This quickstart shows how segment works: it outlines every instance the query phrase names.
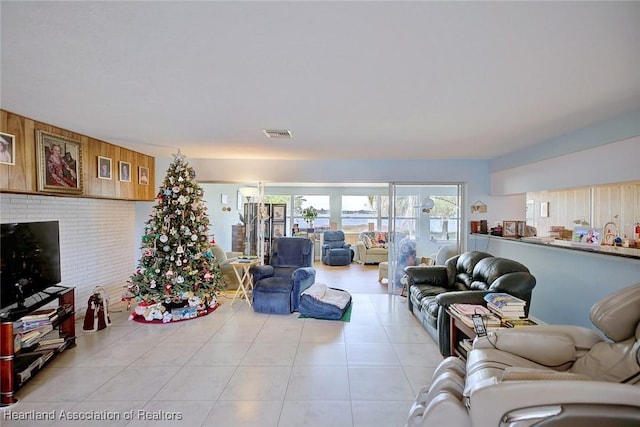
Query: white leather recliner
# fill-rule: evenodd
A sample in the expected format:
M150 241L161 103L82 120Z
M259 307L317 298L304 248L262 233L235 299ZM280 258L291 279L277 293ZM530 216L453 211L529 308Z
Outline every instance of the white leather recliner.
M433 384L419 393L409 413L407 426L481 426L509 426L513 427L536 426L552 427L561 426L640 426L640 283L614 293L595 304L590 311L591 321L607 338L590 329L576 326L546 325L497 330L475 340L466 363L454 357L446 358L435 371Z

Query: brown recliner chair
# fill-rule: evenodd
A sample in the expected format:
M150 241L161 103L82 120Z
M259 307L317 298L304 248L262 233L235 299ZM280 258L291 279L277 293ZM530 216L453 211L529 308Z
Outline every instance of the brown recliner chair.
M590 313L591 322L607 336L607 340L592 329L575 326L543 325L511 329L499 329L482 338L476 338L466 364L459 359L451 357L444 360L436 370L432 386L421 391L410 411L407 426L437 426L441 425L472 426L612 426L638 425L640 418L640 283L614 293L594 305Z

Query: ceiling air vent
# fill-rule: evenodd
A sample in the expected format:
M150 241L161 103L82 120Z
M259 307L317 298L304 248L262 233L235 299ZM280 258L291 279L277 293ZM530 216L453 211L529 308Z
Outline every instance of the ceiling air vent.
M263 131L267 137L272 138L292 138L292 132L289 130L272 130L266 129L268 130L263 130Z

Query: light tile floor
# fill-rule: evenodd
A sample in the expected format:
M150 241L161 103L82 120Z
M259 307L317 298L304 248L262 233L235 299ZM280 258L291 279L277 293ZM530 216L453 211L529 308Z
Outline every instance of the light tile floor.
M77 347L64 352L41 371L17 393L19 403L0 414L0 424L7 427L82 426L269 426L342 427L403 426L410 406L419 389L430 382L433 370L442 359L435 344L407 309L406 298L387 294L385 285L377 284L377 267L353 265L342 268L342 277L351 277L351 288L337 279L339 270L318 267L318 280L353 292L352 321L346 322L299 318L297 313L283 316L254 313L245 301L236 301L231 308L231 299L223 299L217 311L199 319L167 325L143 324L128 320L128 312L112 312L113 325L102 331L84 334L78 322ZM13 411L14 416L31 416L28 420L9 419L7 411ZM33 417L44 415L53 419L33 421Z

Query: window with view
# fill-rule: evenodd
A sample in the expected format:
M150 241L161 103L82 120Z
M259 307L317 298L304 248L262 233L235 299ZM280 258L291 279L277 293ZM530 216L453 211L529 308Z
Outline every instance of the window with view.
M294 224L298 224L298 227L302 230L313 227L316 232L322 231L330 229L330 197L327 195L296 195L294 198ZM307 208L314 208L317 212L317 217L311 221L304 218L303 213Z
M413 237L417 228L416 206L418 203L418 198L413 195L409 195L405 196L398 196L396 200L396 205L395 230L397 231ZM388 225L388 217L386 222Z
M341 228L346 233L352 233L356 234L368 230L371 223L375 229L378 221L379 213L379 196L374 195L364 196L360 196L342 195Z

